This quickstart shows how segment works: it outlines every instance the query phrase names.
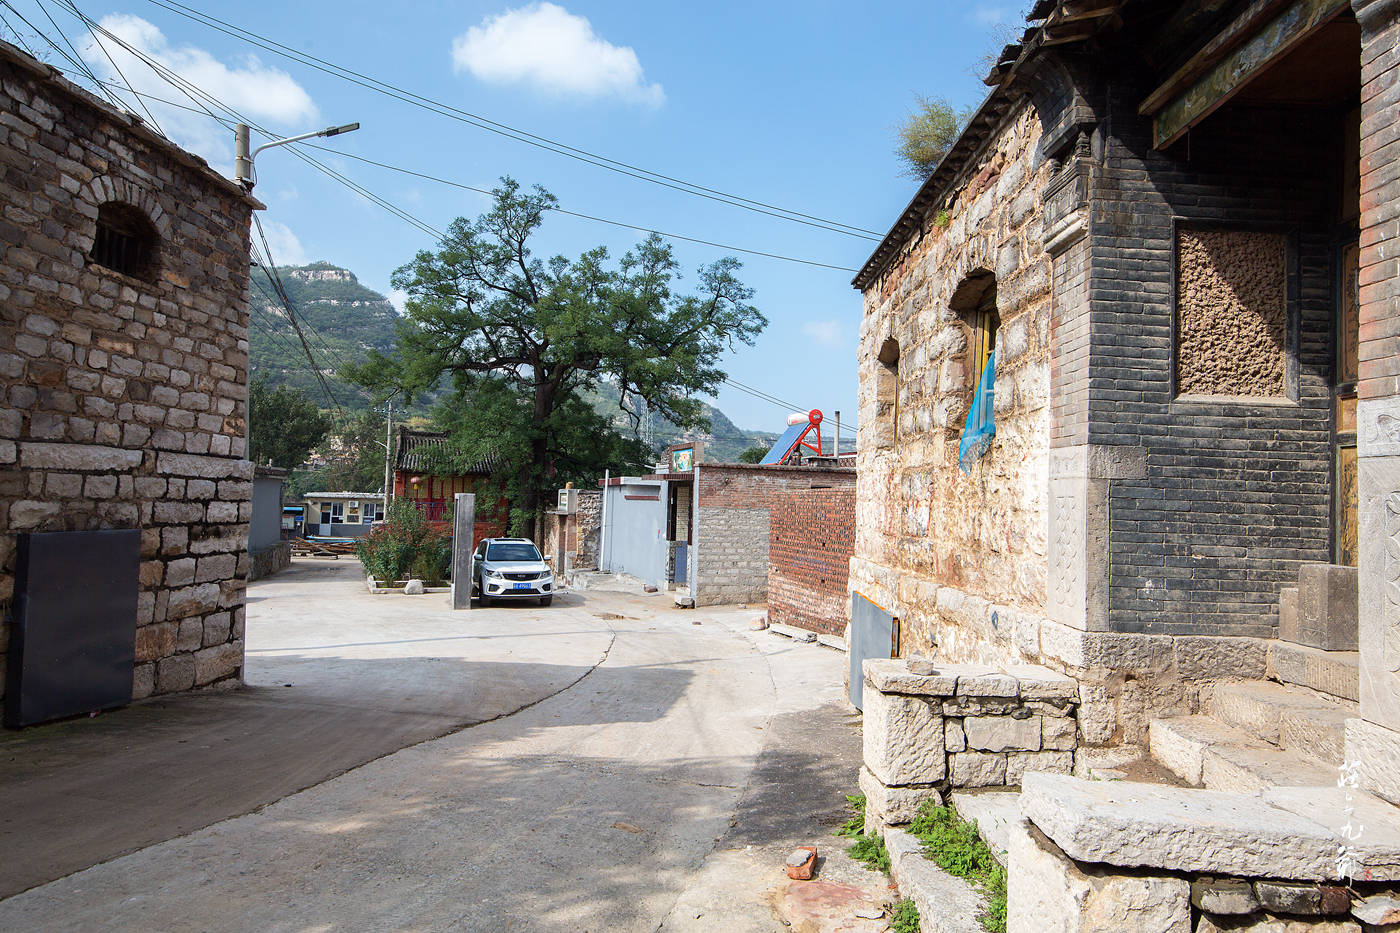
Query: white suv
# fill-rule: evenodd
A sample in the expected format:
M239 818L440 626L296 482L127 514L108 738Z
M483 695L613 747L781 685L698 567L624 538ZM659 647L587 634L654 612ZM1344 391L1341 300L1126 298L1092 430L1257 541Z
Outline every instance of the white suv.
M551 606L555 581L550 567L533 542L525 538L488 538L481 542L473 554L472 563L472 592L479 596L482 606L488 606L493 599L538 598L540 606Z

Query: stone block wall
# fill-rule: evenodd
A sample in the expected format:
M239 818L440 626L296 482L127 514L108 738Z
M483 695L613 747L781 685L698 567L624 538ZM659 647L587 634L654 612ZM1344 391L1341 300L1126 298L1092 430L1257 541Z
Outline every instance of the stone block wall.
M897 610L910 651L924 651L934 644L953 661L1006 657L1003 644L983 640L983 628L963 624L963 596L1028 612L1043 612L1046 596L1047 512L1046 475L1050 436L1050 261L1042 245L1042 195L1050 171L1036 155L1042 128L1033 108L1024 103L1011 109L904 245L905 252L865 290L860 346L857 532L850 586L876 603ZM958 445L976 376L968 357L968 323L957 307L960 286L993 280L997 313L995 400L996 439L967 475L957 468Z
M253 468L246 458L247 303L250 212L257 203L205 165L12 48L0 46L0 332L0 604L0 652L8 640L17 532L137 527L143 531L133 693L137 698L239 679L243 662L244 598ZM149 278L127 276L90 260L100 205L115 201L143 214L158 236Z
M843 635L847 621L849 564L854 548L856 490L849 487L805 490L780 495L770 511L768 594L768 621L829 634Z
M695 579L691 586L696 605L713 605L731 603L762 603L767 599L770 558L770 511L778 505L783 495L794 490L853 487L857 476L854 470L817 467L785 467L706 463L699 468L698 508L695 518Z
M1027 772L1072 773L1077 743L1078 684L1041 666L1021 665L1003 671L983 666L935 664L924 660L865 660L862 789L867 799L867 826L877 822L893 825L909 821L923 799L940 799L948 789L1019 785Z

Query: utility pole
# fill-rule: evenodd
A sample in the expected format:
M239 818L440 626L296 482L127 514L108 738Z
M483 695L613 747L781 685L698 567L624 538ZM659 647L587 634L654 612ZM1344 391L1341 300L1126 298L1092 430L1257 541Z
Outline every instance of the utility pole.
M385 509L387 513L389 503L393 494L391 460L392 462L392 401L388 400L386 404L386 438L385 447L386 451L385 458Z

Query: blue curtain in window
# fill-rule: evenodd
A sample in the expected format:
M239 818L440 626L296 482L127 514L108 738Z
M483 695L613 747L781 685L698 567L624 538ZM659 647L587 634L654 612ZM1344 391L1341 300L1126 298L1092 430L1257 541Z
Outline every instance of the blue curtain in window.
M960 442L958 460L959 468L965 473L970 473L971 463L987 452L991 445L996 432L993 415L995 352L994 348L989 355L974 396L972 404L966 419Z

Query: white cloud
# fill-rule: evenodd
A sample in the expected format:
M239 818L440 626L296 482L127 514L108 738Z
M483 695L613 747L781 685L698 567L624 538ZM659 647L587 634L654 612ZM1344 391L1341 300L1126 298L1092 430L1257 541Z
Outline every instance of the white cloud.
M157 26L135 15L111 14L99 21L102 27L192 85L260 123L269 122L277 126L307 129L320 115L309 94L285 72L263 65L256 56L246 56L231 67L199 47L172 45ZM173 101L183 106L195 106L186 96L140 58L103 35L88 34L81 48L82 57L103 81L128 85L143 93ZM173 141L199 154L223 170L232 165L232 132L209 117L153 101L146 102L162 128ZM145 114L133 101L129 108L135 113ZM130 102L130 93L116 92Z
M831 347L842 347L844 340L844 329L840 321L836 320L826 321L807 321L802 326L802 333L816 342Z
M539 2L488 17L453 41L452 54L455 71L467 71L481 81L499 84L525 84L547 94L576 97L617 97L655 107L664 101L664 92L660 84L646 82L638 57L631 47L614 45L597 36L588 20L550 2Z
M406 291L399 289L391 289L386 293L386 297L401 317L405 312L406 302L409 296Z
M307 254L299 239L287 225L276 221L263 219L262 225L268 241L268 246L272 254L270 260L278 266L297 265L306 265L309 261Z

